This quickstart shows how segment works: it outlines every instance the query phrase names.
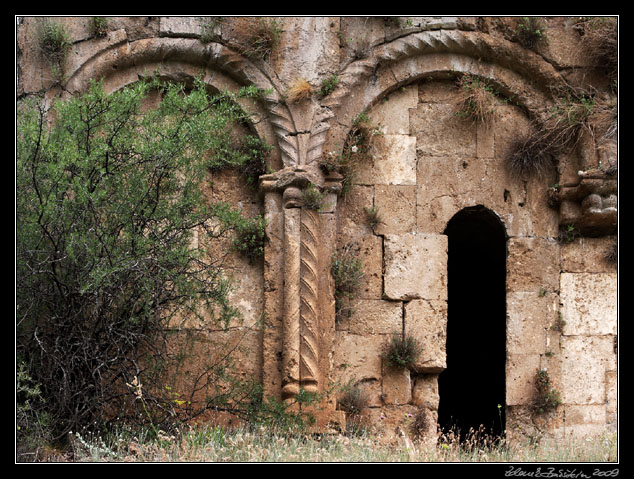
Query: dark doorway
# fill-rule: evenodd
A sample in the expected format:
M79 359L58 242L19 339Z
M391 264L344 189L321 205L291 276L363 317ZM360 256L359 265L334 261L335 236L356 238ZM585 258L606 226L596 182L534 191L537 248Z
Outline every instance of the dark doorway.
M450 220L445 231L448 238L448 311L447 334L447 369L439 375L439 423L445 433L452 429L464 439L471 429L493 436L503 436L505 419L506 308L506 232L503 224L494 212L482 206L464 208Z

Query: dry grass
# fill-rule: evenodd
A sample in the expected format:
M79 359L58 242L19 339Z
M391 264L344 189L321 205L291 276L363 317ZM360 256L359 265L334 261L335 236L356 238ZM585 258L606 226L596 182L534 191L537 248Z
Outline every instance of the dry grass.
M297 103L308 99L311 95L312 91L312 87L310 83L306 80L302 78L298 78L291 84L287 92L287 101L290 103Z
M86 438L76 436L74 442L74 462L81 462L434 462L438 463L459 462L465 463L478 462L614 462L618 459L616 433L590 439L546 439L509 444L505 442L475 435L461 442L450 435L443 436L437 445L431 445L403 436L391 442L382 442L369 433L321 435L306 435L275 432L265 428L228 430L218 427L190 428L176 436L163 435L151 441L137 436L123 436L107 440L98 437Z
M458 116L468 119L474 122L478 122L490 127L493 122L496 107L500 102L496 91L493 86L483 79L468 73L461 76L458 82L459 91L458 102Z
M240 51L246 56L265 60L269 57L280 40L282 31L280 21L274 18L262 17L253 18L247 17L236 18L233 24L234 30L239 46Z

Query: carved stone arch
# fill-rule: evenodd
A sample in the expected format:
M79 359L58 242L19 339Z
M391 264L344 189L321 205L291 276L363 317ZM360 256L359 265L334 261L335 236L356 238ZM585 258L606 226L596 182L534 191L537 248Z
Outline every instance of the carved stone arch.
M118 41L114 41L88 58L83 58L81 62L69 66L68 78L63 89L69 94L85 90L90 79L103 79L106 91L112 91L157 72L173 81L188 82L199 75L211 86L220 90L227 89L234 91L243 86L254 85L265 93L259 102L243 102L245 109L255 115L254 127L260 137L275 148L271 166L275 169L298 164L299 158L295 121L290 111L281 100L280 87L265 65L257 66L238 53L219 43L204 44L197 39L175 38L150 38L129 42L124 37Z
M337 125L331 124L327 130L323 129L311 139L312 156L316 157L327 152L340 150L356 116L383 99L392 91L425 78L441 75L470 73L483 78L495 85L504 94L525 110L530 117L541 118L547 111L553 100L552 91L566 83L553 66L538 55L513 43L481 33L455 30L435 30L415 33L376 47L371 57L351 63L341 74L341 80L337 88L324 103L337 119Z

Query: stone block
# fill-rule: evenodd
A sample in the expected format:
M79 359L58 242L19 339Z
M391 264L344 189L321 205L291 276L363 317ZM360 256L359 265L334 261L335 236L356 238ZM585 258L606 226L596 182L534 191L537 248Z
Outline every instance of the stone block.
M455 115L456 110L454 104L434 103L422 103L415 109L410 110L410 131L415 134L417 154L424 156L447 156L465 158L472 158L476 156L476 126L465 121Z
M551 293L542 294L533 292L508 292L507 297L507 352L511 354L543 354L547 352L548 346L548 334L550 327L556 322L558 307L558 295Z
M410 233L416 231L416 201L417 189L415 186L395 185L375 185L375 192L374 205L378 210L381 221L374 229L375 233L380 235Z
M606 255L614 245L616 241L616 236L605 236L607 237L592 238L582 237L570 243L561 246L561 268L563 272L596 273L596 272L607 273L616 271L615 265L606 260Z
M439 235L416 233L400 235L386 235L384 242L384 261L385 265L384 278L384 293L387 298L397 300L427 299L432 300L447 300L447 236Z
M385 367L384 370L382 382L382 397L385 404L392 405L404 405L410 403L412 395L411 378L410 371L406 369L402 368Z
M372 165L364 165L359 170L354 182L360 184L373 184L416 185L416 138L408 135L386 134L374 137L371 144Z
M528 405L532 403L535 397L536 392L535 383L535 376L537 371L540 367L540 356L537 354L507 354L506 373L506 406L524 405Z
M561 343L562 362L561 367L561 387L562 401L567 404L587 405L592 404L604 404L606 400L606 393L605 378L606 370L612 370L614 360L613 341L611 336L592 337L588 336L562 336Z
M433 410L437 410L439 403L438 374L423 374L415 377L412 392L412 400L413 404Z
M605 335L617 333L617 307L618 303L617 290L617 273L561 273L561 285L560 292L562 307L561 311L565 324L562 332L567 335Z
M446 367L446 341L447 319L447 302L440 300L412 300L405 305L405 333L417 339L422 348L422 351L415 366L416 371L427 373L441 373Z
M349 317L345 317L339 320L338 329L343 330L347 330L349 333L362 335L383 334L393 334L394 331L400 331L402 327L402 302L388 301L377 299L356 299L351 302L352 313Z
M335 335L335 350L334 359L335 381L339 384L346 384L350 381L357 382L371 380L381 380L382 374L381 352L385 341L385 336L381 335L372 335L364 336L352 334L342 331L337 331Z
M510 238L508 242L507 273L507 291L532 291L537 292L541 290L554 291L559 290L559 244L555 241L542 238L533 237L529 238Z
M397 90L392 93L381 102L374 106L369 113L370 120L372 125L378 126L383 134L392 134L407 135L410 133L409 116L408 109L417 107L418 99L418 89L416 85L411 85Z

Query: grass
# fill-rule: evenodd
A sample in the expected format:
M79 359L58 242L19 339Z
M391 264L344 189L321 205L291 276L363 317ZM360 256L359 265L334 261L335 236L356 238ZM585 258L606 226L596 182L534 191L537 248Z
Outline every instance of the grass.
M226 429L221 427L204 426L196 428L189 428L176 435L164 435L152 440L128 432L107 438L74 436L72 461L77 462L434 462L438 463L453 462L613 462L617 460L617 445L616 434L609 434L593 439L560 440L543 439L537 443L528 441L509 444L497 441L458 442L445 435L437 445L426 445L421 442L401 439L389 443L380 441L370 433L319 435L305 435L276 431L262 427Z

